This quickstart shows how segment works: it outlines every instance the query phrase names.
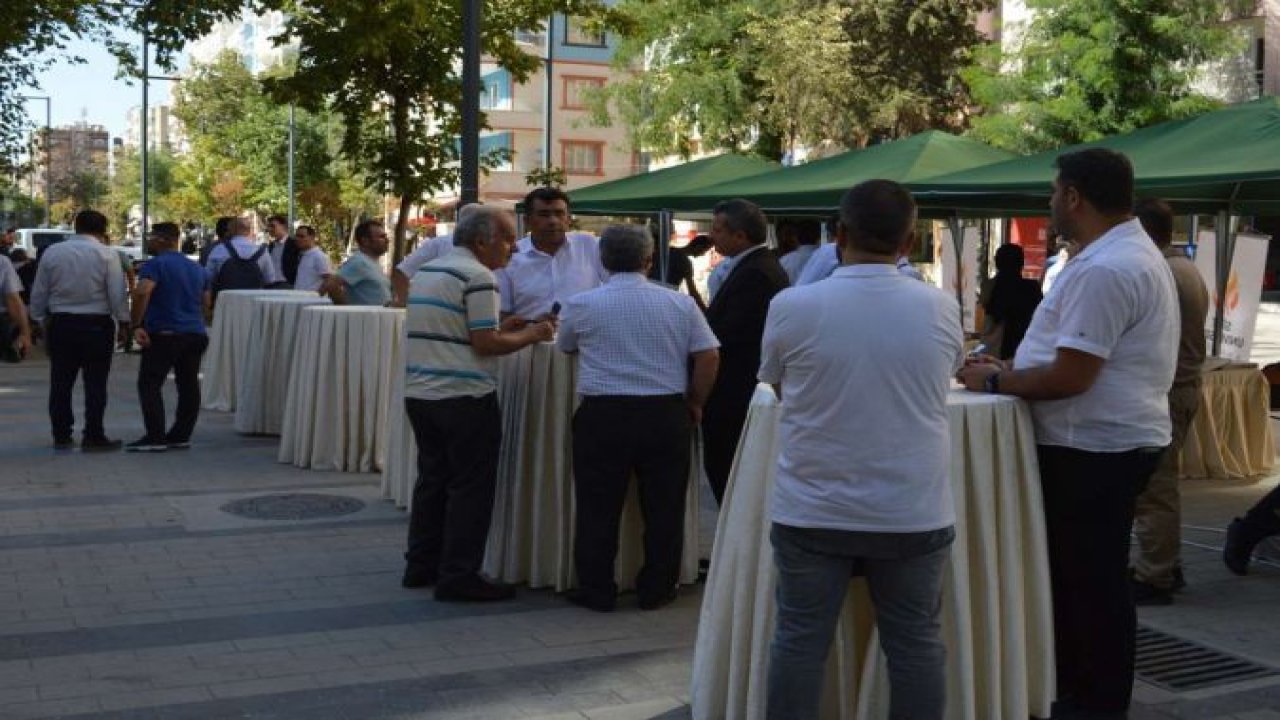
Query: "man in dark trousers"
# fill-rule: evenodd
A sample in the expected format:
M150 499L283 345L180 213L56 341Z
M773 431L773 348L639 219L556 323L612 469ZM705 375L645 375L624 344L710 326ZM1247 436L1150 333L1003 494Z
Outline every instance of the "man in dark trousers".
M707 320L720 343L721 362L718 376L705 408L702 420L704 466L717 503L722 502L740 435L745 422L751 397L756 385L761 356L761 339L770 302L777 293L789 286L787 275L775 256L766 249L767 221L759 208L748 200L736 199L722 202L715 207L711 237L716 250L730 266L707 311Z
M187 448L198 417L200 402L199 367L208 342L203 315L211 302L210 279L201 267L179 251L181 235L177 224L165 222L153 225L150 249L154 256L142 266L134 293L132 312L135 339L142 352L137 384L146 435L125 447L129 452L155 452ZM174 373L178 402L174 424L166 431L161 389L170 370Z
M92 210L83 210L76 215L74 222L75 235L67 240L48 247L42 252L31 296L31 315L44 326L50 360L51 379L49 405L54 448L71 449L73 425L72 392L77 376L84 371L85 416L81 446L82 451L103 451L118 450L122 442L105 437L103 421L107 399L107 384L117 335L123 338L129 318L125 279L117 253L106 244L108 220L103 214Z

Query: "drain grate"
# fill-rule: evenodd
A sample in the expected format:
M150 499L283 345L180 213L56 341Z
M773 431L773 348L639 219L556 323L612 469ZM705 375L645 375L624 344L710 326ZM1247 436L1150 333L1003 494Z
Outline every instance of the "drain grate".
M241 499L224 504L220 509L224 512L247 518L263 520L300 520L340 516L358 512L366 506L361 500L344 496L309 493L292 493L290 494L271 494Z
M1136 674L1144 681L1168 690L1178 692L1204 689L1267 677L1280 677L1280 671L1173 636L1140 625L1137 631Z

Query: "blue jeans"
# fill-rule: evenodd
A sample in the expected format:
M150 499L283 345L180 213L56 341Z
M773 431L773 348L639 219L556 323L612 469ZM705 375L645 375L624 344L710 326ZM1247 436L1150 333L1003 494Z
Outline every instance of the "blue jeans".
M891 689L890 719L941 720L945 706L945 647L940 636L941 585L944 565L955 536L953 527L914 533L857 532L793 527L774 523L771 532L777 570L777 623L770 652L767 717L771 720L810 720L818 717L824 671L835 628L851 575L862 574L867 578L883 650L887 657Z

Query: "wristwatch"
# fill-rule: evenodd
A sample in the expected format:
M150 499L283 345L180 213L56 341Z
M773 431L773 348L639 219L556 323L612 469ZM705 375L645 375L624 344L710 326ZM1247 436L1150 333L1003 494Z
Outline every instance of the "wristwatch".
M986 392L993 394L1000 394L999 380L1000 372L998 371L986 377L984 383Z

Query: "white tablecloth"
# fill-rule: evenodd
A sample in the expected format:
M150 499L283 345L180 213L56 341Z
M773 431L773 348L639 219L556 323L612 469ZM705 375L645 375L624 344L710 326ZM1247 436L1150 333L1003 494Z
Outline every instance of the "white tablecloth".
M298 321L304 307L331 304L329 299L310 293L302 296L256 296L251 299L251 328L246 361L240 368L234 426L238 433L280 435L286 402L288 380L294 368Z
M237 391L241 368L247 361L253 322L253 299L258 297L315 296L314 292L290 290L226 290L218 293L213 320L209 335L209 345L202 362L202 408L227 412L235 411L237 402Z
M542 343L500 359L499 401L503 411L504 436L500 455L498 488L484 566L485 573L501 581L566 590L575 585L572 551L574 532L571 419L576 405L576 358L556 351L551 343ZM402 428L393 431L392 450L383 477L383 492L400 506L408 505L416 477L416 445L402 409L395 420ZM622 590L633 589L635 577L643 562L642 527L636 488L632 482L621 524L619 551L615 569L616 582ZM686 501L681 583L694 583L698 573L698 491L700 455L695 452Z
M1228 479L1258 478L1269 474L1274 464L1275 449L1269 412L1270 387L1264 375L1255 367L1229 367L1204 373L1202 377L1201 406L1191 426L1179 460L1180 477Z
M1055 688L1051 595L1041 497L1032 426L1026 405L1016 399L954 391L949 398L952 446L952 479L957 512L956 539L943 585L943 636L948 648L948 720L1024 720L1030 715L1048 718ZM695 652L691 693L694 718L748 720L764 717L768 655L775 619L775 576L768 517L776 461L779 408L771 389L761 385L756 393L720 516L711 566L703 598ZM829 659L822 714L824 718L886 718L889 678L872 623L872 612L864 580L853 580Z
M404 370L395 364L403 334L404 310L361 306L319 307L304 308L299 322L294 371L290 373L278 461L306 468L352 472L374 472L383 467L389 434L388 412L392 405L393 378Z

